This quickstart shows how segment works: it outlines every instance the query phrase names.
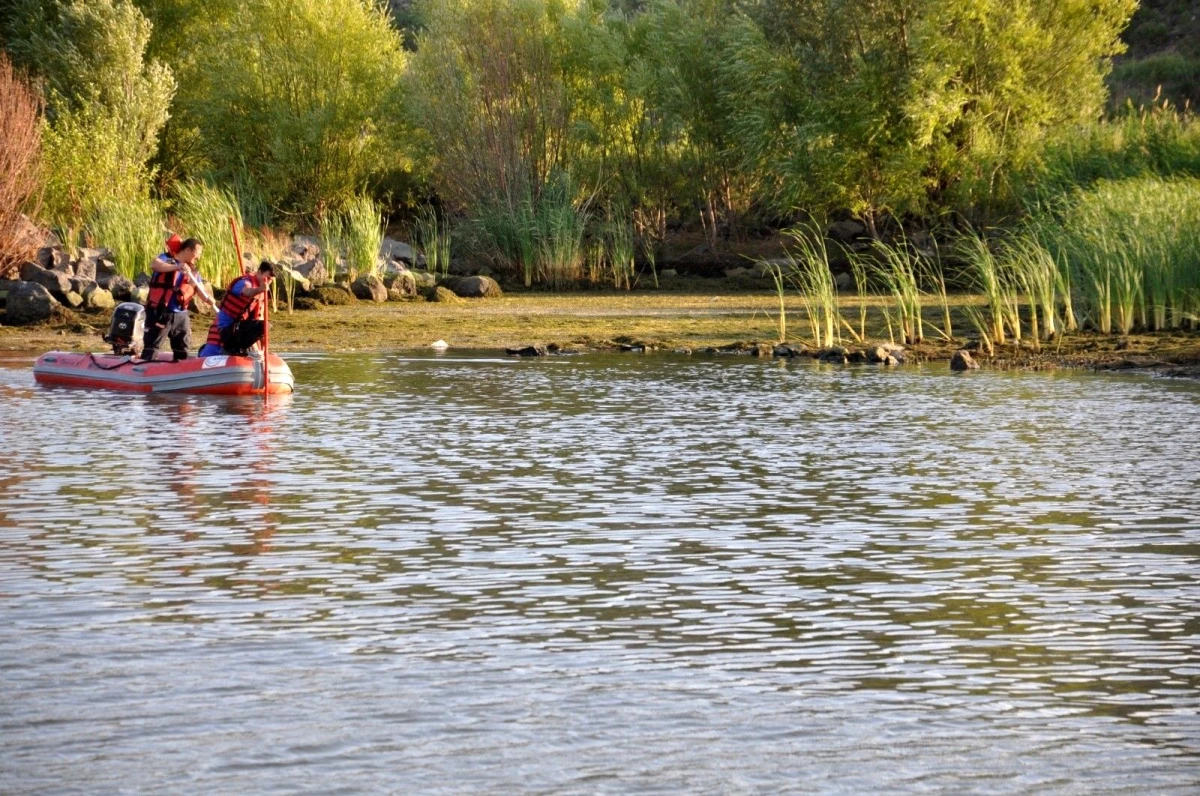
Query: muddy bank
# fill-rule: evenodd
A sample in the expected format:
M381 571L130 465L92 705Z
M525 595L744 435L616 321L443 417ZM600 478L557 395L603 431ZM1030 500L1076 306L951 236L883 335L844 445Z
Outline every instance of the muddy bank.
M562 350L611 349L770 354L779 339L779 299L766 291L713 294L655 293L509 294L501 298L451 303L416 301L323 306L315 310L272 313L271 343L274 351L356 351L420 349L442 339L451 347L501 351L539 345ZM965 347L984 368L1049 369L1067 367L1098 369L1157 369L1192 376L1200 369L1200 333L1155 333L1124 337L1080 333L1043 343L1039 352L1026 343L1000 347L990 356L971 340L970 325L964 320L955 324L953 341L929 340L905 347L904 363L949 362L956 351ZM0 349L34 352L49 350L103 350L108 312L60 312L46 324L29 327L0 326ZM865 360L876 345L889 342L879 299L871 299L865 343L844 334L841 344L849 361ZM786 301L788 342L804 356L816 356L799 300ZM202 339L212 316L196 315L193 319L193 336ZM980 301L972 295L954 298L958 308Z

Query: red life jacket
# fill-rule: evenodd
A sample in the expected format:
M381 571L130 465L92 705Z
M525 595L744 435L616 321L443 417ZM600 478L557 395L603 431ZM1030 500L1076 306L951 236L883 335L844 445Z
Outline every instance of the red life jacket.
M259 284L256 275L250 274L235 278L228 286L219 306L219 311L232 318L234 323L246 320L261 320L263 316L262 312L265 293L261 293L253 297L235 294L233 289L238 282L244 279L249 287L258 288ZM218 319L214 319L209 331L206 343L220 347L221 343Z
M178 308L185 311L189 308L195 292L195 286L179 271L152 271L146 307L149 312L161 311L166 309L172 297L176 299ZM170 263L177 264L176 260L168 255L160 255L161 258Z

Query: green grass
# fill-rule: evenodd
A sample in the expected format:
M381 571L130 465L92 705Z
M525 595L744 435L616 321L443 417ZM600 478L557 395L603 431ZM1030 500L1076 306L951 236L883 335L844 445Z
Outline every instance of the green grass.
M1194 326L1200 311L1200 178L1144 178L1100 182L1086 190L1077 191L1040 219L1040 230L1053 258L1069 264L1075 308L1082 322L1104 333L1128 334L1135 329L1160 330Z
M352 273L378 275L379 269L379 254L384 236L384 223L380 207L370 197L358 196L348 202L341 215L341 239L347 266Z
M87 233L95 245L108 248L113 254L114 263L119 273L132 280L140 272L149 272L152 260L163 251L165 236L165 221L161 205L153 200L146 198L124 201L115 201L99 206L87 223Z
M425 259L426 268L430 273L445 276L448 272L451 260L451 231L448 219L439 219L436 209L431 205L426 205L418 211L414 226L414 240L418 249Z
M242 273L243 263L239 260L234 244L229 220L232 216L240 234L243 227L240 206L231 192L200 181L186 181L177 185L173 213L181 228L180 236L200 238L204 244L204 252L198 263L199 270L203 277L215 286L222 288Z

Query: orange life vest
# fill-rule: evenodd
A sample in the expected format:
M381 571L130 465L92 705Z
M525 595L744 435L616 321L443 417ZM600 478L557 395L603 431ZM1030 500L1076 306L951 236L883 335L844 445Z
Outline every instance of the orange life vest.
M187 311L195 294L195 287L181 271L152 271L146 306L149 313L164 311L168 306L172 297L176 299L178 309ZM175 259L166 255L160 255L161 259L173 264L178 264Z
M261 293L253 297L246 297L242 295L236 295L233 291L234 286L241 280L246 280L248 286L256 288L260 286L256 276L252 274L235 278L228 286L219 306L218 310L233 319L234 324L246 320L261 320L263 316L262 309L265 294ZM205 343L221 347L219 316L212 323Z

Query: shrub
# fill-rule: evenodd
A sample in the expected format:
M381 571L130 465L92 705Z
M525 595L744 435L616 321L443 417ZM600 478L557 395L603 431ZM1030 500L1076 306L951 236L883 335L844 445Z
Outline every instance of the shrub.
M7 56L0 52L0 277L25 260L32 257L36 242L25 235L22 212L36 195L40 148L40 99L25 80L17 74Z

